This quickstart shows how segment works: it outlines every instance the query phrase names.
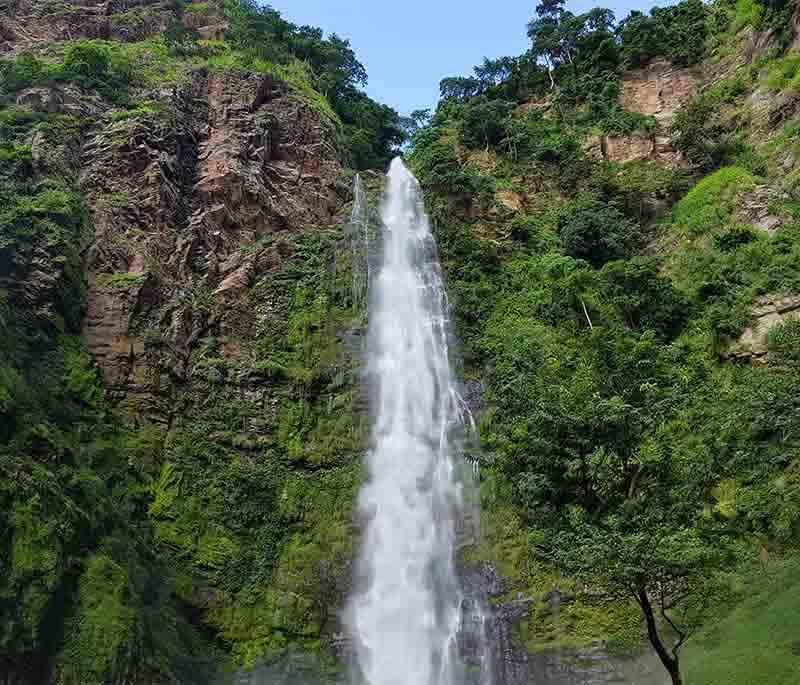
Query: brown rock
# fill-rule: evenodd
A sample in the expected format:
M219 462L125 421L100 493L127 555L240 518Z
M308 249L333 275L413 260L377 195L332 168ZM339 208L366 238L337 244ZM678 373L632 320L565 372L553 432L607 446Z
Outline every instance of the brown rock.
M753 322L731 346L724 352L722 356L729 359L740 359L756 361L765 356L768 351L769 332L776 325L790 318L800 317L800 296L766 295L757 299L752 312Z
M178 18L178 5L168 0L61 0L57 2L43 2L39 0L17 0L2 7L3 15L0 19L0 53L45 49L53 42L83 38L115 39L132 41L141 40L164 30L172 19Z
M228 338L227 350L237 350L236 335L251 336L257 313L245 305L250 287L282 261L280 234L333 224L347 196L337 151L335 129L324 117L290 94L286 85L266 75L198 71L161 106L165 113L143 115L120 121L107 120L95 128L83 147L80 183L92 214L96 237L86 252L89 311L85 327L87 343L111 387L123 398L151 407L154 395L170 389L165 378L176 384L191 382L193 350L208 335ZM274 234L269 248L253 248L253 243ZM112 288L106 274L125 273ZM143 343L143 331L158 343L149 347ZM146 274L146 287L139 288L137 274Z
M96 359L108 386L113 389L123 388L131 381L135 371L139 371L138 382L146 375L139 362L145 351L144 339L131 333L131 325L137 316L145 312L154 302L153 284L146 277L126 283L103 279L101 274L92 284L87 295L87 310L83 325L83 334L89 349Z
M752 225L756 229L764 231L770 235L774 234L788 219L772 212L770 207L781 194L767 186L762 185L756 187L742 195L739 200L736 218L740 223Z
M523 206L523 198L519 193L508 190L500 190L496 192L495 197L498 204L507 209L513 212L516 212L521 210Z
M691 70L677 67L665 60L655 60L645 67L627 72L623 75L620 102L626 110L654 116L660 123L665 125L669 123L680 106L685 100L696 92L697 82Z
M632 161L652 159L655 155L655 142L651 136L643 134L632 134L621 136L608 136L603 138L601 142L604 157L610 161L622 163Z

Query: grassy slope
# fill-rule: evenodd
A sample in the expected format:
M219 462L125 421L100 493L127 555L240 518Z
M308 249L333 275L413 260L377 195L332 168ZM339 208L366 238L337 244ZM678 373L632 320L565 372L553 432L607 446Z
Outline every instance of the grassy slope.
M684 672L687 683L694 685L794 685L800 681L800 571L796 564L773 578L754 595L736 607L727 617L708 628L687 646L684 658Z

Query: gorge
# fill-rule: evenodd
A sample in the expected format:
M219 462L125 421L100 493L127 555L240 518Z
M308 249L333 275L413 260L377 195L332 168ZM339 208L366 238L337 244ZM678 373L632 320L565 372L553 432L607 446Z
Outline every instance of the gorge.
M365 94L366 72L350 43L248 0L0 0L0 685L310 684L416 685L795 684L800 678L800 556L800 10L794 0L688 0L621 18L600 7L584 12L556 0L531 7L527 51L480 62L470 74L444 77L437 108L403 116Z

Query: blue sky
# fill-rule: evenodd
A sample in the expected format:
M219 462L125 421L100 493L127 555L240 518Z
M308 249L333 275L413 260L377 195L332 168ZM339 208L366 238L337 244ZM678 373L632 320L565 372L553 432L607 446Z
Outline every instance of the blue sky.
M384 0L269 0L270 4L292 22L317 26L349 39L369 75L368 93L377 100L389 104L404 115L415 109L432 107L438 99L438 83L444 76L465 75L486 56L517 55L527 49L526 25L538 0L401 0L395 3ZM568 3L568 9L577 13L598 5L612 8L620 20L632 8L647 12L655 3L651 0L614 0L598 3L587 0L575 0Z

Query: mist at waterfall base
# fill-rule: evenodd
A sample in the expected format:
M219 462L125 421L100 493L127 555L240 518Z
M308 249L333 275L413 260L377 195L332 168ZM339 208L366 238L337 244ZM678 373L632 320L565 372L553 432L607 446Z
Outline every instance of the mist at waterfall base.
M364 525L354 590L346 617L354 652L354 682L360 685L456 685L465 682L466 673L459 655L459 638L467 615L455 565L458 526L464 515L464 463L461 455L467 411L459 394L452 367L448 310L435 243L418 183L399 158L390 167L381 213L381 260L369 283L369 318L366 376L371 394L372 430L367 460L368 478L360 494L359 509Z

